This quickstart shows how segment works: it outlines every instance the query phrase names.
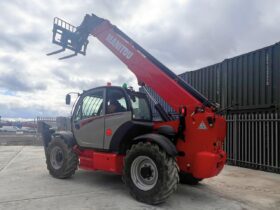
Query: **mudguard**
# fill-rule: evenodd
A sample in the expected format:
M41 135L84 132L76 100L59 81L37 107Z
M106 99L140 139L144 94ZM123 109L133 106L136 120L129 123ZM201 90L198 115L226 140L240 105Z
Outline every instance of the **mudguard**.
M171 140L166 137L162 135L153 133L148 133L150 134L145 134L137 137L133 139L133 141L138 142L145 141L149 141L158 144L165 152L171 156L177 156L178 154L178 152L175 146L171 141Z
M48 124L42 121L38 122L38 132L42 134L42 138L45 152L48 146L53 137L58 137L64 140L66 144L70 146L74 146L76 143L75 139L71 131L59 131L55 132L55 130L51 128Z
M59 137L64 140L64 141L67 145L71 147L75 145L76 145L76 141L74 137L72 132L70 131L58 131L56 132L52 135L55 139L55 137Z

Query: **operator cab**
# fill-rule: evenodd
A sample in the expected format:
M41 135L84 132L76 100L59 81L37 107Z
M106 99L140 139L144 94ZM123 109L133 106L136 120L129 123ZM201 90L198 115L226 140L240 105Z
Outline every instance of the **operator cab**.
M79 146L86 148L91 148L105 150L119 150L119 144L123 139L121 138L131 138L140 134L149 133L152 129L152 117L150 105L145 94L128 89L116 86L104 86L85 91L80 95L74 108L71 120L72 130L74 136ZM70 103L69 94L66 97L66 102Z
M133 120L151 121L152 120L152 116L150 108L150 104L149 104L146 96L144 93L136 92L130 89L118 87L106 87L107 89L106 100L106 114L109 114L121 112L131 111Z

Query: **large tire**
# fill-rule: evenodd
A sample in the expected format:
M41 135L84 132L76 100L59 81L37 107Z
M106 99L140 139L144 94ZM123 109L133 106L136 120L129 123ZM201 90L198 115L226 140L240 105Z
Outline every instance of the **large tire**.
M190 174L188 173L180 172L179 175L180 179L180 183L183 184L193 185L197 185L201 180L202 182L202 179L199 179L194 177Z
M178 170L179 170L174 157L171 157L157 145L146 142L140 142L140 143L133 145L126 155L124 168L123 179L125 183L128 187L132 196L138 201L146 203L155 205L163 202L176 190L179 181Z
M56 178L63 179L68 178L74 175L75 171L77 170L78 162L78 157L76 153L74 153L73 149L64 142L64 140L59 137L54 137L49 144L47 148L46 157L47 168L52 176Z

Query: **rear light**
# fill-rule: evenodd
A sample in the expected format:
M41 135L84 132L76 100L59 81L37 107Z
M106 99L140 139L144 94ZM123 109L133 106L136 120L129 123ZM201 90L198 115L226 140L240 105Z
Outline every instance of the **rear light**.
M181 106L179 109L179 113L180 115L185 117L187 113L187 110L185 106Z

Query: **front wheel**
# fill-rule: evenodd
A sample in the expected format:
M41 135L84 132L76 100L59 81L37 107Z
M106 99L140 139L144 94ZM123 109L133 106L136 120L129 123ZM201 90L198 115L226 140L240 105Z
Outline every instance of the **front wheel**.
M47 169L48 167L49 172L53 177L62 179L71 177L75 172L77 170L78 162L78 157L76 153L75 154L72 148L65 143L64 140L59 137L54 137L49 144L47 148L46 157Z
M175 158L169 156L157 145L146 142L147 143L140 142L140 143L133 145L131 149L127 153L125 160L125 164L124 168L123 179L125 183L128 187L132 196L137 200L143 202L150 204L158 204L163 202L177 189L177 185L179 181L178 168L176 163Z

